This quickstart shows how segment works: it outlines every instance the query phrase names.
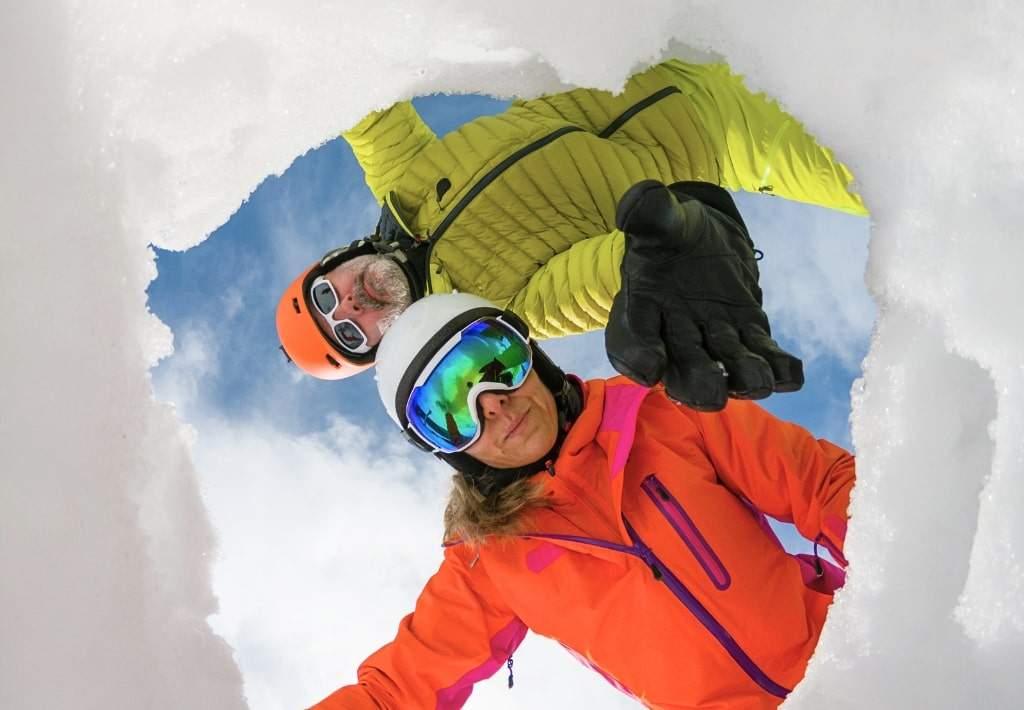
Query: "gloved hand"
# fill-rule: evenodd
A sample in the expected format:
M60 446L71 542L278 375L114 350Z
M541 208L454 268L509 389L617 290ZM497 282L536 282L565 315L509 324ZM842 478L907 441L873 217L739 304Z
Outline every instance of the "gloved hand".
M801 360L782 350L771 337L769 321L762 309L762 297L753 246L743 224L682 193L680 183L670 188L655 180L645 180L631 187L619 201L615 225L625 233L626 248L621 267L622 287L614 300L606 330L606 349L610 362L621 373L648 387L662 381L669 397L700 411L722 410L729 396L744 399L761 399L776 391L798 391L804 382Z

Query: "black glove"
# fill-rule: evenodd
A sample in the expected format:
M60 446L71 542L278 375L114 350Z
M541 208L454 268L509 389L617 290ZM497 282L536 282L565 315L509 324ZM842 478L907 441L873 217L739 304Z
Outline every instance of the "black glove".
M606 331L606 349L610 362L619 372L648 387L663 381L669 397L700 411L716 411L724 408L727 398L761 399L776 391L798 391L804 381L801 361L780 348L770 335L770 325L764 312L753 245L728 193L713 185L701 185L695 194L715 196L715 209L707 205L711 200L691 198L687 183L677 183L669 187L651 179L632 186L619 201L615 225L625 233L626 248L621 267L622 287L613 302Z

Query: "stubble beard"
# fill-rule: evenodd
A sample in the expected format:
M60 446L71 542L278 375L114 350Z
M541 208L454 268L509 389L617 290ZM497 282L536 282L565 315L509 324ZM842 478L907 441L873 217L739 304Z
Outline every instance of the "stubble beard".
M411 302L411 292L407 278L400 266L387 256L379 255L367 255L365 265L356 277L352 297L361 308L384 311L384 315L376 324L382 336ZM373 295L367 291L367 284Z

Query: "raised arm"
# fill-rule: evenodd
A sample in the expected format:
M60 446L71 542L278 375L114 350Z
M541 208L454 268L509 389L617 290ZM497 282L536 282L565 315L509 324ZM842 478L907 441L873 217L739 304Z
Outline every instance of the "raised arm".
M527 628L501 601L500 596L480 564L466 563L467 551L449 548L440 569L428 582L416 603L415 610L402 620L396 638L367 658L359 668L357 684L343 687L316 705L310 710L403 710L407 708L425 708L452 709L461 708L471 693L474 682L490 677L502 666L524 638Z
M514 103L546 116L560 118L595 134L634 141L642 146L656 145L669 152L683 150L698 164L711 160L722 186L730 189L764 193L860 215L868 214L860 197L851 187L852 173L796 119L765 93L754 93L724 64L692 64L673 59L630 77L620 94L591 89L578 89ZM678 180L707 180L716 178L700 171L685 175L676 170L668 174L648 176Z
M722 412L708 415L683 408L697 423L703 433L707 452L722 482L731 489L751 502L758 510L778 519L793 523L804 537L821 542L842 565L846 563L842 553L846 530L850 495L855 482L855 461L850 453L826 440L816 439L802 427L779 419L753 402L731 400Z
M723 64L690 64L677 60L670 60L650 70L681 87L692 100L711 139L722 171L722 185L731 189L765 193L865 216L867 211L860 196L851 189L852 174L846 166L837 160L831 150L820 145L796 118L782 109L778 103L764 94L751 92L740 77Z
M399 102L387 109L371 113L351 129L341 134L350 145L365 174L366 182L378 202L382 204L387 193L395 188L395 184L405 172L411 162L421 150L435 140L436 136L423 121L410 102Z

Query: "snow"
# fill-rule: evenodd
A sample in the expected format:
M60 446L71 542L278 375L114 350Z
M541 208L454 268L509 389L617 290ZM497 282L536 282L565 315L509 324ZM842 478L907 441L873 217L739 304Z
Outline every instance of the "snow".
M209 566L217 549L193 462L195 435L170 407L152 399L148 367L170 351L170 334L146 309L145 287L155 274L149 244L184 250L229 217L265 176L352 124L369 110L430 90L525 95L573 84L617 88L632 70L665 56L722 56L753 84L773 94L852 167L874 218L867 282L880 310L870 353L854 399L854 442L860 458L847 552L853 564L807 676L787 707L1013 707L1020 659L1024 658L1024 319L1017 284L1022 261L1022 11L997 3L9 2L0 25L0 74L5 101L0 295L5 305L1 608L5 611L0 707L217 708L295 706L315 700L351 677L355 662L391 634L395 610L409 605L392 591L380 594L380 609L344 608L359 578L410 586L436 559L436 539L404 544L399 534L352 561L360 575L338 572L337 588L304 590L288 548L304 542L303 517L348 516L344 551L317 539L325 570L346 553L383 542L367 537L377 520L365 460L334 461L329 440L298 445L261 432L242 432L234 445L249 465L205 494L242 507L269 458L295 457L298 484L315 488L332 470L367 484L352 493L360 508L324 500L316 511L282 500L282 509L249 514L295 516L296 537L266 549L263 580L235 580L278 587L297 618L339 601L317 638L306 621L281 655L245 661L245 687L229 646L206 625L216 608ZM624 702L597 683L548 677L500 694L482 687L476 707L536 707L561 696L580 708ZM422 530L435 529L420 505L437 507L444 475L436 470L418 483L402 452L390 452L388 476L407 479L394 510ZM220 631L237 640L239 658L256 629L231 628L243 616L226 608Z

